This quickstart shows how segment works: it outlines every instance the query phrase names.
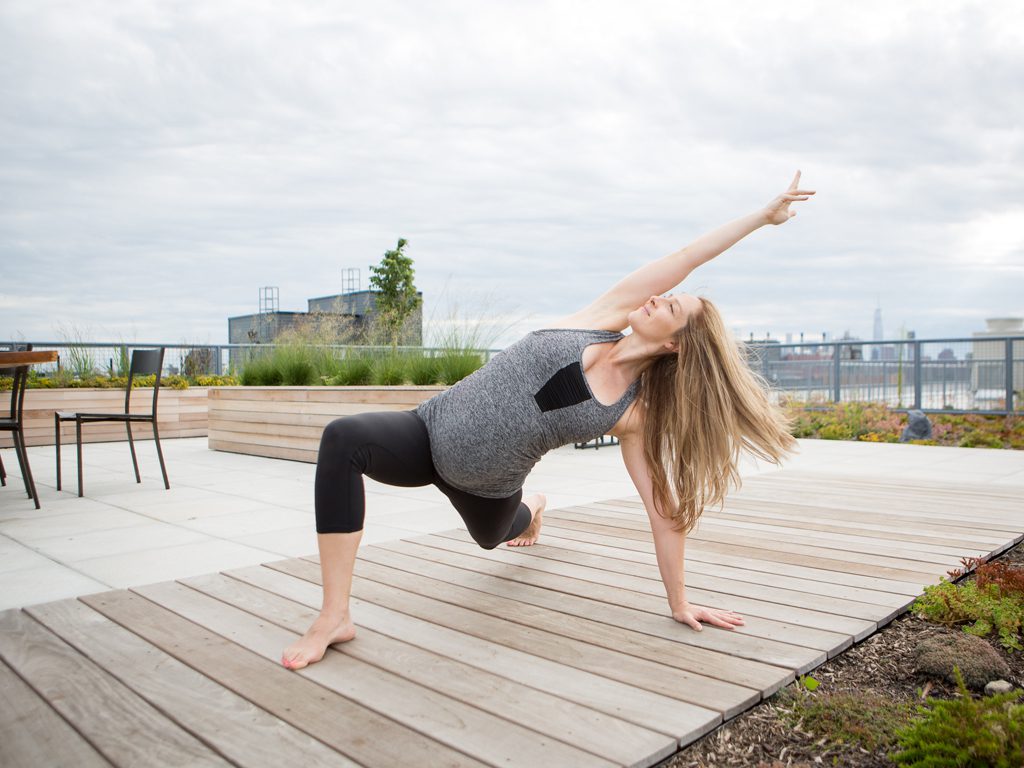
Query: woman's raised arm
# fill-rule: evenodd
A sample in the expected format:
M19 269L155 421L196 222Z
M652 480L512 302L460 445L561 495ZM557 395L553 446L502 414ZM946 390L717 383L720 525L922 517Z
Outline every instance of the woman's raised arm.
M790 202L808 200L816 192L797 188L801 173L799 169L788 189L776 197L762 209L734 220L700 237L680 250L643 266L628 275L574 317L585 323L582 327L607 327L619 331L627 325L625 316L653 296L665 294L683 281L693 270L717 256L752 232L767 224L782 224L797 213L789 210Z

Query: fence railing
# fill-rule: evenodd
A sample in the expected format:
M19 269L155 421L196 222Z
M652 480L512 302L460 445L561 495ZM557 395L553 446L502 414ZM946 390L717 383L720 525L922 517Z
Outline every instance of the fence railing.
M972 338L923 339L871 342L858 340L795 344L755 342L744 345L750 365L765 377L776 392L789 398L808 402L834 403L857 400L882 403L897 409L915 409L934 412L979 412L1001 414L1024 411L1024 336L980 336Z
M1024 335L939 339L916 339L873 342L852 340L812 343L751 342L742 344L751 367L763 375L778 395L811 403L832 403L857 400L883 403L893 408L943 412L978 412L1000 414L1024 411ZM61 368L81 377L89 372L121 373L132 348L165 347L165 373L191 375L237 373L248 356L272 351L272 344L224 344L218 345L32 341L35 350L58 350L59 362L35 368L45 375ZM352 351L373 355L390 353L391 346L374 347L338 345L329 347L342 354ZM398 347L405 352L436 356L449 351L441 348ZM478 350L486 361L501 350Z

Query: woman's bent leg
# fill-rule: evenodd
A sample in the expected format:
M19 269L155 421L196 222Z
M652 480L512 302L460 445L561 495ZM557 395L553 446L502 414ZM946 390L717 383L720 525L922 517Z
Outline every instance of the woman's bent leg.
M364 506L363 474L385 483L406 486L428 485L432 480L433 468L426 429L419 417L409 411L361 414L336 420L324 430L319 453L316 477L316 521L323 590L323 601L320 615L301 639L284 651L281 663L292 669L298 669L320 660L330 644L347 641L356 636L349 610L349 600L355 559L362 533Z
M524 538L529 536L531 545L536 541L540 526L540 516L546 500L540 493L523 502L521 490L509 497L503 498L490 498L482 497L454 488L438 477L434 483L447 496L462 518L472 538L484 549L492 549L504 542L514 542L525 543Z

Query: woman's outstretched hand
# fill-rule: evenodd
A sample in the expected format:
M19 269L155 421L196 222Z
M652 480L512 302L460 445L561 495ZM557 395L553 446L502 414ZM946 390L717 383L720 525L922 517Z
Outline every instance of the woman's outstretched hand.
M682 607L673 611L673 617L676 621L685 624L698 631L702 630L702 622L723 628L732 630L737 626L741 626L745 623L743 618L740 614L730 611L700 607L686 602Z
M808 200L810 196L815 194L815 190L803 190L798 188L801 173L799 169L788 189L773 200L765 208L765 214L768 223L776 225L783 224L798 213L790 210L790 203L796 201L803 201Z

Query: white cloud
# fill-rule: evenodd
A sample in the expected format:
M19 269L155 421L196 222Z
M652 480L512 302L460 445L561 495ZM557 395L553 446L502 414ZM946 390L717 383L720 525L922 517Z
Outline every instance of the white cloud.
M1014 3L862 3L840 7L800 1L777 7L750 2L700 6L675 3L380 3L357 12L316 3L42 3L11 0L0 7L0 67L5 74L0 111L0 247L6 295L47 299L0 305L0 336L47 337L59 321L159 339L225 339L227 316L254 311L258 286L279 285L282 309L304 309L306 298L339 290L341 267L374 264L399 235L408 238L429 315L447 280L451 292L495 292L530 315L504 337L579 308L624 273L769 200L799 166L818 193L787 226L760 231L693 277L687 291L702 285L741 332L869 332L876 300L891 324L944 335L970 333L975 317L1024 313L1020 288L1020 202L1024 197L1024 100L1012 98L1024 78L1024 7Z

